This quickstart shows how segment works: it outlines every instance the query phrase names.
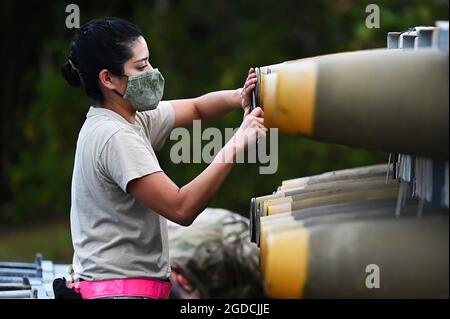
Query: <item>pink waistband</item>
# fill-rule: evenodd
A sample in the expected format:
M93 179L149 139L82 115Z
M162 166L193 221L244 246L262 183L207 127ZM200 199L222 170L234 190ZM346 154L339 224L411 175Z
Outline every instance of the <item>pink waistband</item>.
M75 291L80 292L83 299L90 299L117 296L135 296L146 297L154 299L167 299L169 296L171 288L171 282L146 278L127 278L125 279L99 280L97 281L82 281L73 283L69 283L69 288L75 289Z

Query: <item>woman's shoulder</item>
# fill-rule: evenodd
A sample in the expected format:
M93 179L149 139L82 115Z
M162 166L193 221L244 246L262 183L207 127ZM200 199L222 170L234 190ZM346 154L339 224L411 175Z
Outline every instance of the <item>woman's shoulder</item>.
M138 123L142 125L146 125L150 121L156 123L154 124L160 123L165 121L167 117L174 116L174 112L172 104L168 101L161 101L155 109L140 112L136 112L136 119Z
M137 135L130 127L118 120L112 117L99 115L101 116L95 116L87 117L79 133L78 138L77 147L89 147L89 145L100 150L115 136L116 138L122 136Z
M122 130L126 130L127 128L119 122L113 120L107 117L102 117L100 118L87 118L82 127L80 131L79 138L84 137L91 139L109 139L113 135Z

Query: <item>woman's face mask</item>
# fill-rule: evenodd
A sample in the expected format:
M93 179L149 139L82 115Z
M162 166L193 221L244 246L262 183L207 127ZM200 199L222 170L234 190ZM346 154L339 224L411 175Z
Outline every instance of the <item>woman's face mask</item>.
M128 76L128 80L126 90L124 96L115 90L113 91L129 102L136 111L146 111L154 109L157 107L162 98L164 89L164 78L157 68L152 71L152 72L134 76Z

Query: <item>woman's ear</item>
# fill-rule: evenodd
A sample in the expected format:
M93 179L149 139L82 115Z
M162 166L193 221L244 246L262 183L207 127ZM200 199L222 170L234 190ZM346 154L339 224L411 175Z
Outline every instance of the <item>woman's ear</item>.
M102 85L107 88L111 90L117 89L117 85L118 85L117 79L115 79L115 76L111 74L112 73L105 69L102 69L99 73L99 80Z

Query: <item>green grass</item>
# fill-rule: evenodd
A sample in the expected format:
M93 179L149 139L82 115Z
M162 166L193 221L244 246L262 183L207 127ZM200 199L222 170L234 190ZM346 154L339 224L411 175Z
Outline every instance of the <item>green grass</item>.
M34 262L36 253L41 253L44 259L52 261L56 263L72 263L73 250L71 240L70 226L69 221L58 221L47 224L31 226L24 228L20 228L0 233L0 261L9 261Z

